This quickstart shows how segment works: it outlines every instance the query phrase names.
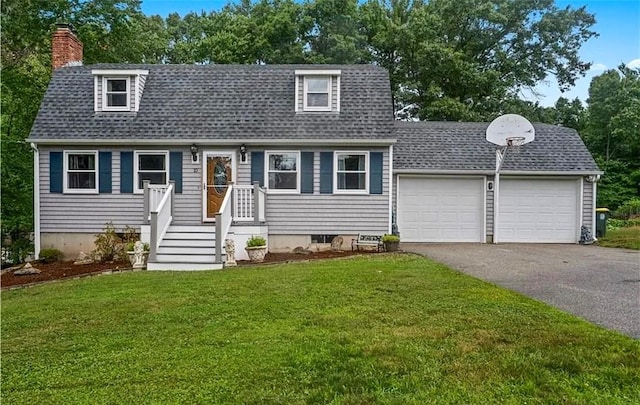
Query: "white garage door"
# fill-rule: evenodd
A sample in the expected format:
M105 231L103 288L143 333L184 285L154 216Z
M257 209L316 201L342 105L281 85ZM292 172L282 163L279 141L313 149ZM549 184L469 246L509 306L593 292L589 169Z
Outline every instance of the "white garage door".
M498 228L498 242L571 243L576 243L578 238L579 184L577 180L537 179L515 179L501 178L499 187Z
M406 177L400 176L398 183L397 221L402 240L408 242L482 242L484 231L484 178L440 178Z

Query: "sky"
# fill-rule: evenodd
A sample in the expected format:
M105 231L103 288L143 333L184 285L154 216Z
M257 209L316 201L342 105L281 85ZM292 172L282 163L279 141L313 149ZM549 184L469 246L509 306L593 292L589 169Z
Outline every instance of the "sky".
M569 5L575 8L586 6L588 12L595 14L596 24L591 28L600 35L591 39L582 46L579 53L582 60L593 63L591 69L584 77L580 78L572 89L562 94L559 89L553 77L549 77L534 90L540 95L527 94L523 96L532 101L537 101L544 106L552 106L560 96L570 99L578 98L584 102L588 97L588 88L592 78L600 74L606 70L615 68L622 64L640 67L640 0L556 0L557 7L563 8ZM183 16L189 12L214 11L219 10L230 1L222 0L142 0L142 10L145 14L166 16L174 11Z

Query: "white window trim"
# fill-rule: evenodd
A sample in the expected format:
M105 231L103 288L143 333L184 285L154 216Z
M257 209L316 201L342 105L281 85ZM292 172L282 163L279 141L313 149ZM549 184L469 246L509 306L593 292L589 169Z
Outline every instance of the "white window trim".
M65 150L63 156L64 161L63 168L63 194L99 194L99 167L98 150ZM94 170L95 182L94 180L95 188L89 189L84 189L69 188L68 182L69 164L68 159L69 155L81 155L83 154L90 155L94 155L94 159L95 165Z
M166 180L164 185L167 186L169 185L169 179L170 171L169 150L142 150L134 152L134 193L138 194L144 192L143 189L138 187L139 181L139 155L165 155L165 162ZM149 172L146 169L145 172Z
M273 150L271 151L265 151L264 176L265 176L264 183L267 189L267 192L273 194L300 194L301 182L301 155L300 151L284 150ZM269 159L270 155L276 155L279 154L292 154L296 155L296 189L273 189L269 188Z
M329 75L311 75L303 77L303 111L315 111L328 112L332 111L332 106L333 96L332 91L333 77ZM328 79L328 87L327 91L328 97L328 105L320 107L308 106L307 101L309 91L308 90L308 79Z
M369 194L370 162L369 151L364 151L360 150L356 151L343 150L339 151L334 151L334 155L333 182L333 194ZM342 154L357 155L365 155L365 189L361 190L347 190L338 188L338 156Z
M131 76L102 76L102 111L131 111L131 97L132 93L131 82ZM107 101L108 100L107 93L107 84L109 80L126 80L127 92L126 90L127 98L126 96L127 106L108 106Z

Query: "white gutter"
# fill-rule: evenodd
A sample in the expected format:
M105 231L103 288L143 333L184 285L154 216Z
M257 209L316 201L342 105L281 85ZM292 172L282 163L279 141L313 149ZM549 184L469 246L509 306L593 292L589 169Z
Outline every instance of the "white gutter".
M485 170L479 170L475 169L471 170L445 170L423 169L397 169L393 172L397 174L420 175L495 175L495 169ZM604 172L596 171L539 171L507 170L502 170L501 173L505 175L518 176L516 175L537 176L577 176L600 175Z
M393 169L393 145L389 145L389 165L388 163L389 168L389 213L388 234L392 234L393 226L393 178L394 174Z
M35 144L46 145L56 145L60 146L71 145L117 145L124 146L147 145L168 145L187 146L194 144L201 146L237 146L244 144L248 146L259 145L298 145L315 146L338 145L348 145L387 146L396 143L396 139L331 139L327 138L321 139L227 139L221 140L209 138L197 139L165 139L161 138L147 139L128 139L30 139L29 141Z
M34 198L34 256L36 260L39 259L39 253L41 249L40 222L40 205L39 162L39 151L35 143L31 143L31 147L34 151L34 182L33 186Z
M491 175L495 172L492 170L444 170L422 169L398 169L394 170L394 174L413 175Z

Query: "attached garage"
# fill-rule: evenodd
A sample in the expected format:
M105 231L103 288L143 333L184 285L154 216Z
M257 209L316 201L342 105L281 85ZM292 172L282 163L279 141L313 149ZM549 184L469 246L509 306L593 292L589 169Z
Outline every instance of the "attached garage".
M580 179L516 178L501 177L499 187L499 195L497 233L497 241L503 242L556 243L576 243L579 238L579 225L581 208L580 203L581 197Z
M485 177L435 177L413 176L398 176L397 221L402 240L408 242L484 242L485 202L484 192L485 188Z

